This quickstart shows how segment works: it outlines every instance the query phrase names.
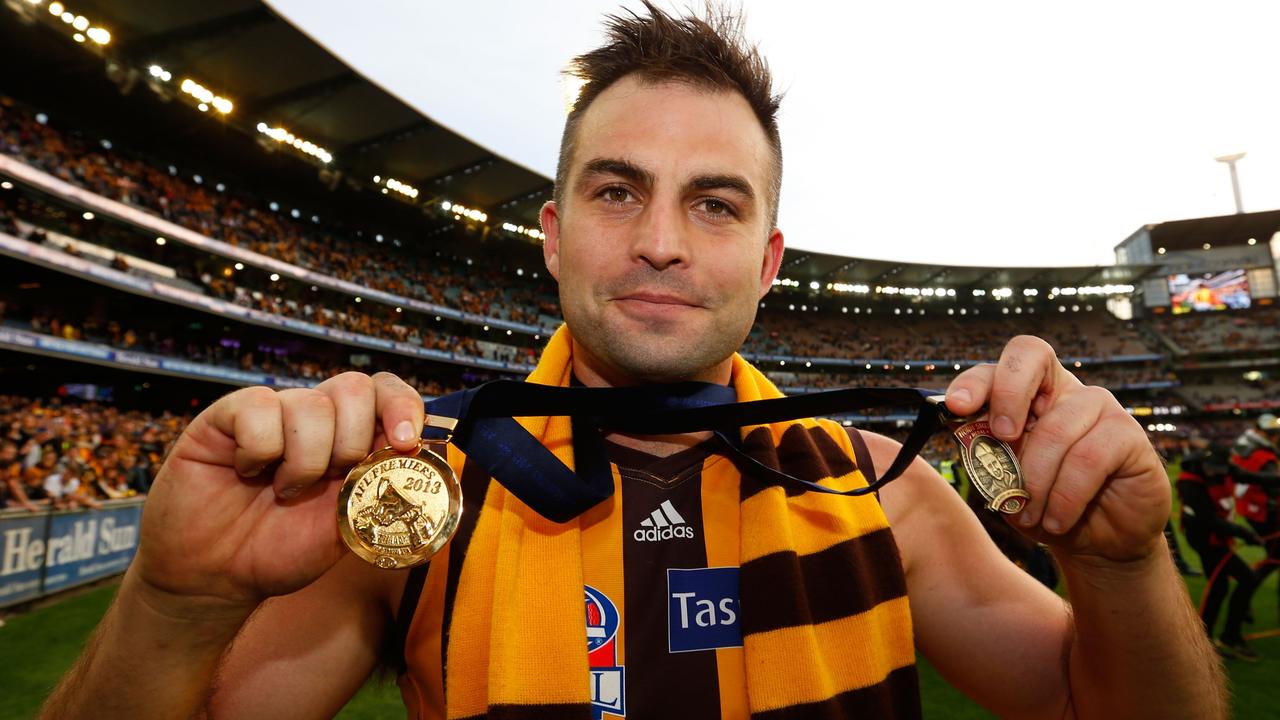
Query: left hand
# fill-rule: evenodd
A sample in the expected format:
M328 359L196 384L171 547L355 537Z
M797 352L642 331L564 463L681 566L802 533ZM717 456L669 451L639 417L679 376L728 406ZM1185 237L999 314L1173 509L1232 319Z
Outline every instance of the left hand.
M1084 385L1060 364L1053 349L1044 340L1030 336L1017 336L1005 346L998 364L979 365L960 374L947 388L946 403L950 411L963 416L979 413L986 404L993 433L1015 447L1031 500L1010 522L1027 535L1071 556L1121 562L1144 559L1163 549L1163 531L1171 509L1171 488L1164 468L1141 426L1105 388Z

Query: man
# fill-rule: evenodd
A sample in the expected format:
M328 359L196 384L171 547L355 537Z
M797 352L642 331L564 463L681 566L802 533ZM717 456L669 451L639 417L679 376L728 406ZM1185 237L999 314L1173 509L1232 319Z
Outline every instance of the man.
M46 707L46 716L181 716L200 706L213 717L330 716L340 709L388 650L408 661L400 684L414 715L614 718L618 716L918 716L913 642L950 681L999 715L1026 717L1222 717L1225 713L1220 671L1159 533L1171 508L1168 479L1141 429L1105 390L1084 387L1060 366L1047 343L1023 336L1007 345L999 363L964 372L948 389L948 409L966 416L989 405L994 431L1018 447L1032 500L1014 523L1053 546L1074 600L1071 607L1001 557L963 502L922 459L875 497L842 498L772 486L734 468L703 435L613 436L615 496L565 524L543 520L456 457L473 525L462 529L422 575L381 571L343 552L335 528L336 480L375 446L412 451L425 417L417 393L393 376L344 374L308 390L244 389L220 399L191 423L161 469L148 500L139 553L98 633ZM768 73L760 56L743 47L732 19L672 18L647 5L649 15L613 18L607 45L577 59L585 84L566 125L555 198L542 208L546 265L558 282L566 324L544 352L535 381L603 387L695 380L731 385L742 400L756 371L735 355L780 267L784 239L776 224L781 158ZM898 443L865 432L865 449L822 426L800 423L759 444L785 465L783 445L854 484L891 463ZM125 658L147 665L138 682L118 688L109 671ZM688 527L700 520L694 536L635 540L633 529ZM822 573L824 563L852 567L884 582L861 587L843 573ZM534 419L525 426L547 445L558 419ZM684 561L663 566L627 560L689 552ZM851 527L850 516L864 522L845 543L824 531ZM849 596L867 602L866 611L848 615ZM408 641L387 648L381 638L399 631ZM758 571L801 571L800 582ZM806 617L780 624L783 612Z
M1220 654L1249 661L1258 661L1259 655L1245 640L1240 631L1259 581L1253 571L1234 551L1233 542L1237 537L1252 545L1262 544L1258 535L1247 527L1233 521L1235 501L1235 484L1231 477L1230 453L1222 448L1214 448L1203 438L1194 437L1189 440L1190 451L1183 456L1176 486L1182 502L1181 522L1185 536L1199 556L1208 578L1201 606L1201 617L1209 637L1213 638L1219 611L1232 578L1237 582L1230 598L1225 624L1215 644Z
M1280 438L1280 418L1268 412L1258 417L1255 428L1248 428L1236 439L1232 447L1231 462L1234 467L1234 474L1241 485L1238 492L1237 509L1263 540L1267 556L1255 569L1259 586L1280 566L1280 456L1277 449L1277 442Z

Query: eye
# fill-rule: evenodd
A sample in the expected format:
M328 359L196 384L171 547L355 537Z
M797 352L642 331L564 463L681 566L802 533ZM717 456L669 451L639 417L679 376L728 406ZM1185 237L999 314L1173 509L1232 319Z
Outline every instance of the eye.
M623 204L632 199L632 195L630 191L624 187L618 186L611 186L603 189L598 196L602 198L607 202L611 204Z
M716 217L723 217L727 218L736 217L734 209L729 203L717 198L712 197L700 200L697 205L708 215Z

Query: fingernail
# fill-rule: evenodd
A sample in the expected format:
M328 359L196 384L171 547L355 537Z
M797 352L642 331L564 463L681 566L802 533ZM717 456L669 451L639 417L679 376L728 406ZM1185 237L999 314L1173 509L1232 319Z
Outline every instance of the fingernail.
M288 499L291 499L299 495L302 489L300 486L290 486L283 489L280 493L281 497Z
M248 469L243 472L241 476L250 478L257 477L263 470L265 466L257 466Z
M1024 512L1019 518L1019 522L1022 527L1027 528L1031 527L1034 523L1034 519L1032 515L1028 512Z
M966 405L970 403L972 399L971 393L966 389L959 389L949 394L948 398L962 405Z
M414 439L414 434L413 425L410 421L406 420L399 423L394 429L393 433L395 440L401 443L405 443Z
M1061 524L1058 519L1051 517L1047 517L1043 522L1044 529L1049 532L1055 534L1059 533L1061 529Z
M1010 436L1014 434L1014 425L1012 420L1006 416L997 416L992 422L991 426L994 432L1000 436Z

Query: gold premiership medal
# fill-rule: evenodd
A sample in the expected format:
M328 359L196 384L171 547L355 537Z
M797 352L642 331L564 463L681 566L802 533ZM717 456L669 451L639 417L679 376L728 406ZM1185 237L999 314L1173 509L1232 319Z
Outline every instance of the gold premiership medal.
M948 426L959 451L963 465L971 482L986 500L988 509L1006 514L1015 514L1023 509L1030 497L1025 488L1025 484L1017 458L1008 444L997 438L991 430L987 419L977 420L958 417L946 409L943 403L944 396L939 395L927 398L937 406L944 423Z
M402 454L388 447L373 453L348 473L340 491L338 512L340 533L347 546L357 555L380 568L397 569L412 567L426 562L439 551L456 531L461 514L462 496L460 484L447 461L427 447L429 443L423 441L416 453ZM444 443L431 443L443 449Z

